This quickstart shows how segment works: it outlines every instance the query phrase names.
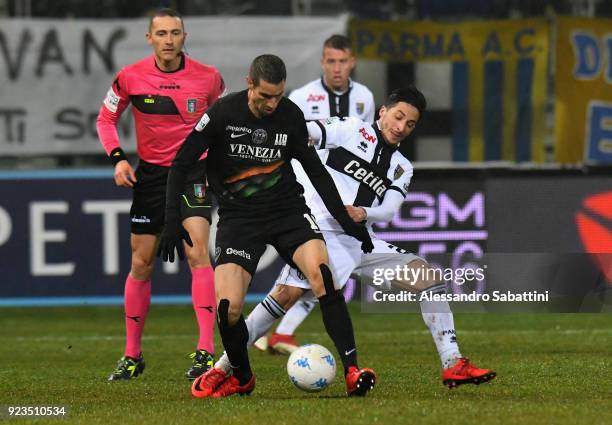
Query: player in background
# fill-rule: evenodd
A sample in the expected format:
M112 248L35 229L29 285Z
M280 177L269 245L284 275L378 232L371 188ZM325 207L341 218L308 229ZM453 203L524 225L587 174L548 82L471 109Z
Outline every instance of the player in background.
M321 61L323 75L290 93L289 99L298 105L305 115L306 120L324 119L332 116L343 117L351 116L359 118L371 124L374 120L375 107L373 94L367 87L351 79L350 75L356 64L356 60L353 54L350 40L346 36L335 34L330 37L324 42Z
M356 60L353 54L350 39L342 35L335 34L328 38L323 45L321 63L323 75L319 78L291 92L288 98L298 105L303 112L307 120L314 120L332 117L357 117L366 122L374 123L375 104L373 95L367 87L351 79L350 75L356 64ZM258 349L265 350L269 347L271 351L284 354L289 354L299 346L294 335L296 330L314 308L316 304L316 300L312 293L307 293L296 305L289 309L272 335L269 342L265 335L254 344Z
M163 227L167 174L171 163L184 139L191 131L205 110L217 100L224 90L222 77L216 68L198 62L185 55L182 50L186 37L182 17L172 9L161 9L151 17L146 38L155 53L137 62L125 67L118 73L107 94L98 116L97 127L99 138L115 169L114 176L116 185L133 189L133 200L130 212L131 220L131 268L125 283L125 309L126 343L124 353L108 380L125 380L138 376L145 368L141 347L141 339L151 299L151 281L158 239ZM185 248L192 275L192 300L199 328L199 336L191 367L186 374L187 378L194 379L209 368L214 360L214 328L215 308L214 275L208 253L208 237L211 218L210 199L206 196L205 161L201 160L182 189L181 208L182 223L190 232L194 244ZM131 102L134 115L139 162L135 173L120 145L116 127L121 115Z
M412 164L398 150L399 144L411 133L426 107L425 98L415 87L394 90L380 109L380 118L374 126L357 118L332 118L308 123L309 137L314 141L321 159L332 177L350 215L357 224L366 221L374 246L372 253L361 254L324 206L309 180L296 169L297 181L304 186L304 197L323 233L327 246L334 279L343 286L353 272L372 280L373 269L393 269L404 266L423 271L413 280L385 280L383 288L388 289L392 287L417 293L441 294L446 291L445 282L439 281L424 260L376 237L371 228L372 223L389 221L400 208L406 196L413 172ZM453 316L447 301L423 300L420 304L423 319L431 333L439 354L443 369L442 378L444 384L451 387L467 383L479 384L493 379L496 375L493 371L476 367L461 355L457 342ZM250 344L266 333L277 319L311 287L299 271L286 265L281 272L273 289L261 303L257 305L246 320ZM224 354L215 365L215 369L227 370L230 364Z
M361 223L355 223L348 214L330 176L313 147L308 145L308 134L303 114L294 103L283 97L286 77L286 67L279 57L267 54L256 57L252 62L247 80L248 89L222 98L206 112L182 146L173 162L168 178L166 205L166 221L160 244L160 253L163 259L173 261L175 248L180 249L189 236L178 218L179 196L187 175L203 152L208 149L208 181L219 202L219 218L215 244L215 286L218 303L218 328L232 367L232 374L213 368L196 379L192 386L192 394L197 397L225 397L235 394L250 394L255 386L255 375L251 369L247 350L248 332L242 313L244 299L259 260L268 244L273 246L284 260L303 271L320 303L325 328L335 345L343 363L348 395L365 395L374 385L377 375L370 369L358 369L357 352L351 321L343 295L335 287L323 238L303 198L303 188L296 180L290 161L293 157L300 162L324 203L353 244L365 252L372 250L369 233Z

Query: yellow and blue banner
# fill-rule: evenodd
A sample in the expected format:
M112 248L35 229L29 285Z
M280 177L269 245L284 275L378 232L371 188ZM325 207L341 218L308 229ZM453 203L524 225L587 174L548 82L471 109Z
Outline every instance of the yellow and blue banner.
M507 160L540 162L544 160L545 121L549 35L549 23L544 19L524 19L499 21L451 23L353 20L349 26L356 57L397 62L450 61L452 65L452 127L453 161Z
M555 159L560 162L612 162L612 19L606 19L559 17L557 21L557 32L555 78Z

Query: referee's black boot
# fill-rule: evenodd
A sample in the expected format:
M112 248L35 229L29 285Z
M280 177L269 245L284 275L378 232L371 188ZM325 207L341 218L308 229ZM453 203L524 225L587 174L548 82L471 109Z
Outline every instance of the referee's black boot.
M109 377L107 381L128 380L134 378L138 376L144 372L145 366L144 358L143 357L141 352L137 358L127 356L123 356L118 362L116 368Z
M192 358L192 365L189 369L185 374L186 378L190 380L195 380L199 376L206 372L213 367L214 363L214 355L205 350L198 349L194 353L190 354L190 358Z

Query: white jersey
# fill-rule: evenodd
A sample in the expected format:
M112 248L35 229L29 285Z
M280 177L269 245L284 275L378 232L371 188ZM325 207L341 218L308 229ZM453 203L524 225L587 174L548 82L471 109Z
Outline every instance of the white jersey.
M319 155L331 176L344 204L365 207L376 207L380 205L388 191L397 191L405 198L413 173L413 165L396 148L386 143L376 124L372 125L354 117L344 118L333 117L323 121L308 122L309 132L320 131L320 138L315 138ZM320 228L324 230L342 231L341 227L326 208L322 200L299 164L294 164L294 169L298 181L304 188L304 197ZM368 220L368 226L371 232L371 222Z
M289 99L298 105L303 112L306 120L315 120L324 119L333 116L344 117L346 116L357 117L369 123L373 123L374 119L375 106L373 94L366 86L349 79L349 89L344 93L337 93L332 90L323 83L323 79L319 78L291 92Z

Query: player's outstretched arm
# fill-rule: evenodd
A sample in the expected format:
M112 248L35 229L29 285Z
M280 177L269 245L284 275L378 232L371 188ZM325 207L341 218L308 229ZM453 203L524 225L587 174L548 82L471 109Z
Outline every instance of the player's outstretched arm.
M389 222L393 217L395 213L399 210L403 203L405 198L404 194L395 190L387 190L383 201L379 206L373 207L367 207L363 208L366 214L366 219L370 222L379 222L377 223Z
M186 182L187 174L195 165L199 159L209 146L208 140L199 131L194 130L189 135L179 150L173 162L167 179L166 196L165 223L157 253L164 261L174 262L175 257L174 254L176 249L179 259L184 259L184 251L182 241L184 240L189 246L193 246L189 233L183 228L180 217L180 197Z
M321 197L327 209L342 227L345 233L358 239L362 243L361 250L366 253L373 251L373 245L369 234L364 225L355 223L348 214L343 204L334 182L332 178L327 171L313 148L307 148L298 159L302 165L311 182Z

